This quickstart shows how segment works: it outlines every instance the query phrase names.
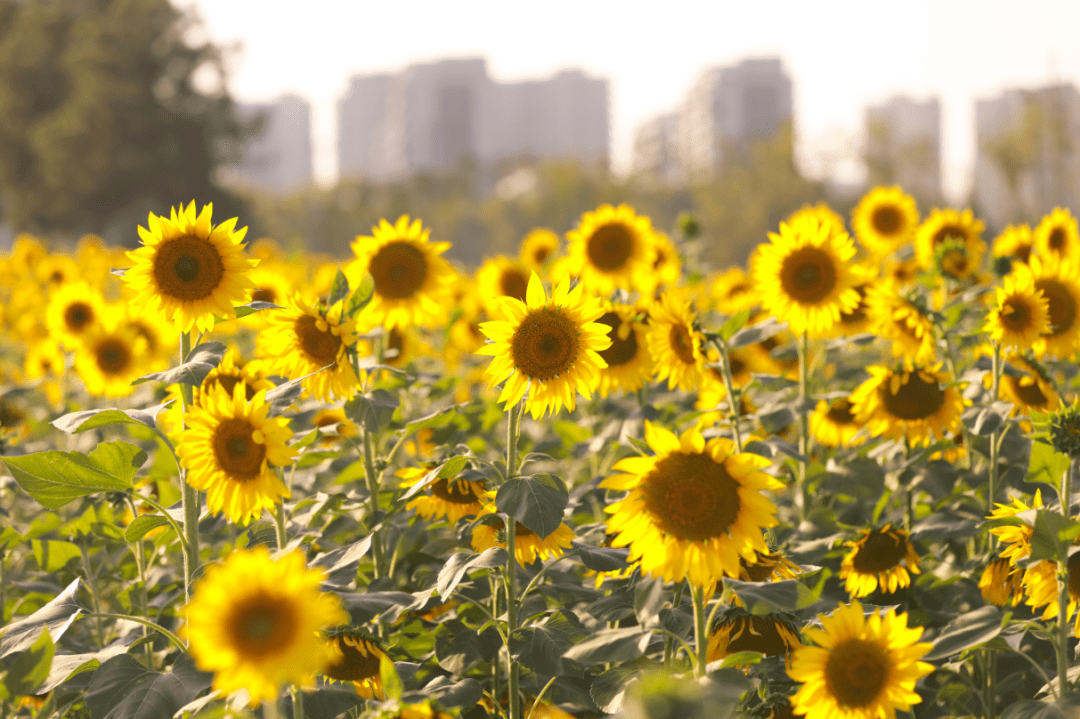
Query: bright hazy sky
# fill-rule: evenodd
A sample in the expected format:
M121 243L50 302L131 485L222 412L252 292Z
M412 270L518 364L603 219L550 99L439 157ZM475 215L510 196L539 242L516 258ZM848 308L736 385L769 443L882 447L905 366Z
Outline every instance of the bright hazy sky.
M918 100L937 95L943 103L943 166L946 191L957 200L966 192L974 159L974 101L1013 87L1035 87L1053 80L1080 83L1080 0L908 0L899 3L876 0L661 0L548 0L529 4L510 0L174 0L181 6L195 8L214 42L240 45L230 61L230 89L240 101L265 101L291 91L312 101L316 179L328 183L336 177L336 103L352 74L402 70L408 64L455 56L486 56L490 75L501 82L542 77L573 66L610 80L613 164L617 171L628 168L634 129L647 119L677 107L700 72L710 66L730 64L748 56L779 55L793 79L795 126L800 164L809 174L850 176L858 169L835 159L857 157L865 106L903 93Z

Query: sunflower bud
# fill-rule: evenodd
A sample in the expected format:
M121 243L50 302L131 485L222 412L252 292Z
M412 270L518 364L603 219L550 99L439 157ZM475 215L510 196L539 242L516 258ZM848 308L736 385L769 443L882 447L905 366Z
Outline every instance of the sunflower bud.
M1048 418L1048 433L1054 449L1074 459L1080 458L1080 401L1074 400L1073 404L1055 413L1050 414Z

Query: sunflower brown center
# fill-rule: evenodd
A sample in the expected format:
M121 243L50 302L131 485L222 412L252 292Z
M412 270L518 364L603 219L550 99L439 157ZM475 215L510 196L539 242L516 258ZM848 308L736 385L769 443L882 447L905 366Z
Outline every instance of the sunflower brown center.
M528 378L544 381L558 377L572 368L578 356L580 347L578 327L575 322L558 309L545 307L537 310L531 310L522 320L514 334L511 343L511 353L515 366Z
M684 324L676 324L671 327L669 335L670 344L675 355L681 362L687 365L692 365L696 363L696 359L693 348L693 341L688 329Z
M131 350L125 342L116 338L106 338L95 347L95 356L97 364L101 371L107 375L121 374L128 368L132 360Z
M1064 284L1054 278L1044 278L1036 281L1035 288L1042 291L1048 300L1048 306L1049 322L1051 326L1050 336L1058 336L1071 330L1075 324L1077 313L1077 305L1076 300Z
M759 556L759 561L752 563L748 563L744 558L740 558L740 563L741 567L750 581L755 582L762 582L768 580L774 572L778 563L766 557Z
M214 244L209 240L190 235L185 235L160 245L153 270L159 291L164 295L180 301L195 301L207 298L218 288L224 276L225 269L221 255Z
M1017 396L1025 405L1038 408L1043 406L1048 403L1048 398L1042 391L1037 382L1033 382L1030 384L1022 384L1019 378L1010 377L1007 379L1011 382L1013 391Z
M931 416L944 404L945 395L937 382L927 383L918 372L907 373L907 381L902 384L894 395L888 383L882 384L882 400L887 411L893 416L903 420L920 420Z
M622 325L622 320L615 312L607 312L596 321L611 327L610 336L612 343L608 349L599 352L601 358L605 360L609 367L615 367L623 365L633 360L637 355L639 348L635 333L631 329L624 340L619 336L618 329Z
M837 278L834 264L829 254L822 250L814 247L804 247L793 252L784 259L780 272L781 285L785 293L797 302L804 304L813 304L821 301L830 295L836 287Z
M207 378L204 382L203 391L210 391L215 385L219 386L231 397L237 384L245 380L240 374L230 375L219 374ZM250 402L254 397L257 391L251 385L245 384L245 393L246 399Z
M526 299L528 280L523 272L515 268L503 271L500 281L500 288L503 295L513 297L522 301Z
M847 399L841 399L830 406L827 413L828 419L836 424L849 424L854 423L855 419L852 410L852 403Z
M280 651L294 640L299 624L297 613L299 609L283 599L263 594L259 594L240 604L226 623L232 642L238 653L245 658L261 658Z
M449 478L439 479L432 483L432 494L446 502L454 504L473 504L477 502L477 497L473 492L470 485L465 481L459 481L451 483Z
M352 637L340 636L332 639L342 654L341 658L330 664L325 671L326 675L339 681L360 681L380 676L380 654L369 641L361 637ZM364 651L358 649L356 645L364 646Z
M1001 324L1007 329L1013 332L1022 332L1030 329L1032 314L1028 303L1022 298L1013 296L1006 299L999 314Z
M767 656L777 656L786 654L791 648L788 641L781 631L780 623L768 617L754 616L746 616L734 620L730 629L730 639L726 650L730 654L746 651L759 652Z
M1064 230L1059 227L1055 227L1048 236L1048 246L1055 251L1059 251L1066 245L1066 235Z
M372 259L369 268L374 279L376 291L380 296L390 299L406 299L412 297L423 286L429 271L428 263L423 251L407 240L396 240L388 243L378 250Z
M841 324L855 325L865 321L867 317L866 310L866 285L861 285L854 288L859 293L859 304L850 312L841 312L840 319Z
M859 574L875 575L897 567L906 554L907 550L907 539L891 531L885 531L874 531L868 534L857 549L852 566Z
M94 312L92 306L84 302L77 301L72 303L65 309L64 316L65 326L72 332L80 332L89 324L94 320Z
M874 703L888 682L891 664L887 651L873 642L862 639L846 639L833 648L826 663L825 676L827 687L842 709L867 707Z
M26 418L26 414L12 403L0 398L0 427L9 428L17 426Z
M965 240L967 234L965 228L956 224L947 224L942 227L933 235L932 242L934 247L947 240L954 239Z
M673 453L659 460L653 469L644 479L644 504L661 530L681 540L702 541L725 535L738 518L741 505L738 493L739 484L728 472L726 467L708 455Z
M1031 252L1034 247L1030 244L1025 244L1017 247L1013 254L1013 256L1019 259L1025 264L1029 262Z
M893 235L900 229L902 222L901 214L896 208L889 206L884 206L876 209L872 216L872 225L877 232L883 235Z
M276 292L270 288L258 288L251 294L251 302L261 302L276 303Z
M330 330L329 326L324 330L319 329L317 317L304 315L296 320L294 327L300 348L306 353L313 362L321 367L336 363L342 340Z
M601 270L611 272L617 271L623 268L632 255L634 246L634 239L629 229L621 224L613 223L599 226L589 238L586 250L591 263Z
M533 259L536 264L543 264L549 255L551 250L545 246L541 246L536 249L533 254Z
M214 431L212 445L218 465L231 479L244 482L254 479L261 473L266 456L265 445L254 442L253 435L254 428L248 420L241 418L230 418L222 421Z

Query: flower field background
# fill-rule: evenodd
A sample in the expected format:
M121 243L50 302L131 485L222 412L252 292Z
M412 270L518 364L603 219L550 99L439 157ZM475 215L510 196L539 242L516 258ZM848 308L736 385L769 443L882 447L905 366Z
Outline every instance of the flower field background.
M50 717L534 717L1065 717L1077 712L1080 561L1073 468L1080 449L1076 356L1080 349L1080 232L1067 209L989 239L971 210L920 210L901 188L876 187L845 220L825 205L804 207L762 238L748 265L714 272L682 263L700 228L686 216L669 236L628 205L601 205L562 235L540 228L523 237L518 256L489 257L473 275L447 262L438 227L407 216L386 219L355 240L348 262L285 253L268 239L246 244L243 218L214 223L212 206L180 205L138 227L141 246L129 253L85 237L73 255L48 251L43 241L22 235L0 263L0 454L0 716Z

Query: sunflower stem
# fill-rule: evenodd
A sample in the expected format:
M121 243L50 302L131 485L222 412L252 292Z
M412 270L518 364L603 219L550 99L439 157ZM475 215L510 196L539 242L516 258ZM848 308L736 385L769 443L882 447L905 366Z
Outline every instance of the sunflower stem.
M507 560L505 577L507 608L507 642L509 719L522 719L519 692L519 683L520 665L509 651L509 641L518 626L518 605L520 599L515 591L516 569L516 519L508 514L505 517ZM506 477L508 481L517 474L517 445L520 426L520 418L523 404L519 402L509 409L506 457Z
M362 428L363 442L363 458L367 487L369 494L369 511L373 517L379 513L379 500L378 496L379 486L374 463L374 448L372 432L366 428ZM373 574L376 579L382 577L384 561L381 539L377 530L373 528L371 536L371 546L374 565Z
M275 504L274 521L276 533L277 546L279 550L284 550L286 543L287 545L286 520L284 510L284 502L282 501Z
M996 669L996 654L994 649L986 649L984 658L985 666L984 703L986 711L986 719L995 719Z
M704 677L707 661L708 635L706 625L706 614L704 587L691 587L694 606L695 634L695 646L696 650L695 667L695 676Z
M294 686L292 689L293 719L304 719L304 711L303 692L301 688Z
M200 493L186 481L187 470L181 465L179 470L182 495L182 505L187 552L183 552L184 568L185 600L190 602L192 578L199 562L199 535ZM181 383L182 410L181 419L182 431L186 426L186 415L193 403L193 389L191 385ZM180 363L182 364L191 351L191 334L186 331L180 333Z
M997 488L997 481L999 458L999 444L997 440L998 430L994 430L990 437L988 481L988 501L986 515L990 516L994 509L994 504ZM995 340L993 344L992 369L992 402L996 403L1000 398L1000 379L1002 366L1001 357L1001 344ZM989 538L989 546L993 550L995 537L991 534Z
M800 520L805 520L807 511L807 498L805 494L805 486L809 457L809 419L806 408L808 393L809 356L808 333L803 331L798 343L799 385L799 451L803 458L798 464L795 501Z
M1070 598L1069 591L1068 565L1066 561L1057 563L1058 605L1058 634L1056 652L1059 681L1058 696L1064 696L1069 690L1068 672L1069 668L1068 655L1069 624L1068 607ZM1061 496L1061 511L1066 519L1071 519L1070 515L1071 503L1071 476L1073 463L1062 473Z
M274 700L268 701L264 701L262 705L263 711L263 719L279 719L280 716L277 703L278 701L276 697Z
M730 411L729 421L733 431L733 436L737 449L741 453L743 449L739 419L740 399L737 395L730 367L729 351L726 342L717 342L716 345L720 351L722 358L722 378L727 394Z

